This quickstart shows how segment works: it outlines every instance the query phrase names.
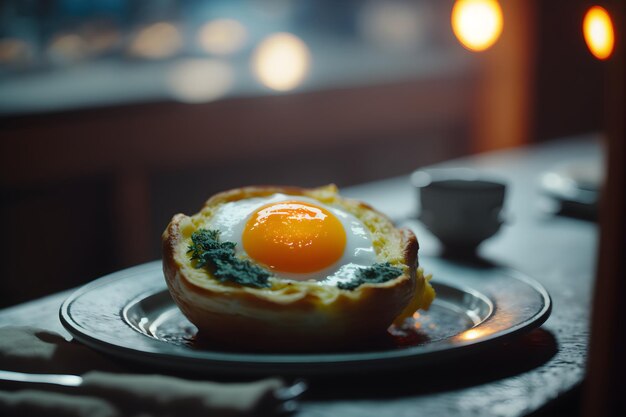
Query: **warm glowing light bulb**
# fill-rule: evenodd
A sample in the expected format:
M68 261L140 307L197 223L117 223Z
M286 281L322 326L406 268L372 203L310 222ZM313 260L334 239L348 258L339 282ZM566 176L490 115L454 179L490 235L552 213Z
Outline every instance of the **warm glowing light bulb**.
M501 34L503 26L503 19L501 7L497 1L493 0L457 0L452 11L451 21L453 30L456 36L464 47L473 51L482 51L487 49L495 43Z
M268 87L280 91L287 91L299 86L306 76L308 72L310 64L310 55L309 50L304 42L292 34L286 33L277 33L263 40L256 50L252 59L252 65L255 74L262 83Z
M589 9L584 18L583 23L583 32L586 43L592 54L597 58L602 60L606 59L612 54L614 46L614 28L609 14L606 9L599 6L594 6Z

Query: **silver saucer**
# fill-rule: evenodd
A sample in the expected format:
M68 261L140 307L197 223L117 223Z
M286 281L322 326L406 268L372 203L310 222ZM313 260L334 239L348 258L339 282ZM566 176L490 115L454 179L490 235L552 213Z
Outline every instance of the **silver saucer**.
M329 374L355 371L382 370L411 366L417 367L493 345L538 326L546 320L551 311L551 301L547 292L538 282L515 271L499 267L458 265L438 258L420 258L421 263L427 273L432 273L437 296L429 311L420 313L403 329L390 328L387 337L348 351L304 353L268 353L232 351L200 342L196 337L196 329L180 312L169 296L162 273L160 260L117 272L99 279L79 289L64 302L60 310L61 322L77 340L98 350L127 359L166 368L203 373L244 374Z

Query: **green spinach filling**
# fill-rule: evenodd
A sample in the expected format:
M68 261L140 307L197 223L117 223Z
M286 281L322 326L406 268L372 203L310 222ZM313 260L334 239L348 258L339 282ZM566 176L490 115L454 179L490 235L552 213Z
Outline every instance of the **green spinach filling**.
M238 258L235 254L235 248L236 244L233 242L219 242L219 236L220 232L216 230L199 229L191 235L192 243L188 248L188 253L191 259L196 261L195 268L205 268L211 272L220 282L231 282L246 286L261 288L266 288L272 286L269 282L270 272L247 260Z
M201 229L194 232L191 237L192 242L189 246L187 252L192 260L196 261L195 268L205 268L221 282L230 282L246 286L261 288L271 287L269 279L272 273L248 260L237 257L235 253L236 242L220 242L218 230ZM370 267L358 270L356 277L350 281L337 284L338 288L345 290L353 290L366 283L382 283L400 276L403 272L401 268L395 267L387 263L376 263Z
M353 290L365 283L382 283L398 277L403 273L402 269L397 267L391 266L391 264L387 262L383 263L376 263L370 267L358 270L356 277L352 280L347 282L342 282L337 284L338 288L345 290Z

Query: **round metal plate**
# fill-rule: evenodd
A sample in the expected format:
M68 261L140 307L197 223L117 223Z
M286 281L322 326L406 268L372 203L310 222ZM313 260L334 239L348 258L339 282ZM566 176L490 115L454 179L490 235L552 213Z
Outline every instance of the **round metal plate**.
M186 371L238 374L316 374L387 369L433 363L433 361L464 354L541 325L550 314L551 300L545 289L534 280L512 270L495 267L459 265L440 259L429 258L420 260L426 271L434 275L433 283L438 295L429 311L416 314L410 325L402 329L390 328L388 338L348 351L312 353L265 353L230 351L195 340L196 329L180 312L169 296L161 270L161 263L157 261L120 271L97 280L76 291L60 307L61 322L76 339L98 350L128 359Z

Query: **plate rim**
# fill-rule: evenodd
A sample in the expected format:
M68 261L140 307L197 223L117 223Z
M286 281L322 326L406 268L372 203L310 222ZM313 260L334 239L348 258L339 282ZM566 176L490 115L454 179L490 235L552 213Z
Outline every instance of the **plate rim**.
M505 274L526 284L539 294L543 302L541 309L520 323L481 338L477 340L459 341L451 345L442 343L431 345L421 345L400 349L357 352L286 353L199 351L187 350L171 345L165 345L160 348L152 347L139 349L120 344L119 340L112 340L106 335L102 336L82 327L70 314L72 304L83 295L99 287L139 274L143 274L162 264L161 260L157 260L117 271L97 279L75 290L64 300L59 309L59 317L62 324L69 333L80 342L95 349L133 360L155 364L161 366L187 364L197 366L200 359L205 368L229 372L231 366L252 366L244 372L240 370L233 373L254 373L279 370L287 371L305 368L316 373L324 373L329 370L338 372L334 365L343 364L342 371L347 367L357 367L361 369L381 368L390 369L399 364L407 365L407 360L418 358L431 362L442 356L453 356L481 348L498 340L504 341L514 337L521 333L540 326L548 319L552 310L552 300L547 290L536 280L516 270L506 267L497 267ZM464 291L467 285L455 285L443 279L441 283ZM141 334L122 318L122 308L118 313L123 324L134 332ZM468 288L470 291L485 295L476 289ZM486 320L498 312L497 307ZM161 343L155 339L150 340Z

